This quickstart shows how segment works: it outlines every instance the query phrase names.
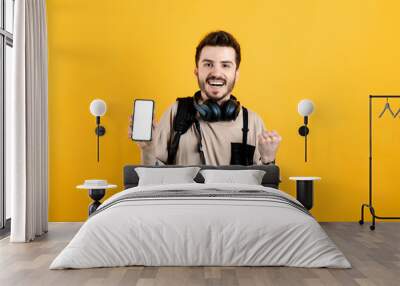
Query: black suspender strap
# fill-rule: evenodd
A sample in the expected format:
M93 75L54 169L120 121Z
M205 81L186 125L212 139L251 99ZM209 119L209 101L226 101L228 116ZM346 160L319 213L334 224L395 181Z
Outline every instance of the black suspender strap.
M188 97L184 98L177 98L178 104L177 113L176 113L173 124L173 130L175 133L172 138L170 145L168 147L168 155L167 164L170 165L175 164L175 160L179 145L180 137L190 128L193 123L195 117L196 111L193 104L193 97Z
M182 132L176 132L173 137L172 141L168 149L168 155L167 164L170 165L174 164L175 159L179 144L180 138L182 134Z
M243 134L242 147L242 164L244 165L248 165L247 162L247 137L249 129L248 128L248 110L244 107L242 105L243 115L243 126L242 130Z
M243 113L243 129L242 127L243 134L243 138L242 142L244 146L245 145L247 144L247 135L249 130L248 127L248 110L244 107L242 107Z
M205 158L202 146L202 138L200 126L199 122L197 118L195 118L194 121L196 129L199 134L198 146L198 150L200 155L201 163L203 165L205 165Z

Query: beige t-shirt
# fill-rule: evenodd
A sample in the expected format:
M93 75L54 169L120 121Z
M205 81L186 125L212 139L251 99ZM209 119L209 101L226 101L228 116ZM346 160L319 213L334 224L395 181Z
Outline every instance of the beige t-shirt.
M242 134L243 122L243 111L241 107L240 112L235 120L229 121L207 122L198 117L202 136L202 144L206 165L229 165L231 158L231 142L242 143L243 133ZM153 142L150 147L142 148L142 164L147 165L166 164L168 157L168 147L172 139L173 131L173 121L177 111L178 101L171 105L163 115L153 135ZM202 164L198 147L199 137L194 123L181 137L175 160L175 165L198 165ZM249 130L248 135L247 144L255 146L254 158L253 160L254 164L262 164L258 146L257 136L264 130L264 125L262 119L254 112L248 110L248 126Z

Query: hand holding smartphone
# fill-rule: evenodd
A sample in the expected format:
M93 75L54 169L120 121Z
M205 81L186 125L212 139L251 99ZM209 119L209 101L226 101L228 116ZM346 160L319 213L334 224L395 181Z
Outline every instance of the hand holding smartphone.
M131 136L132 140L137 141L152 141L152 130L154 111L154 101L152 100L137 99L134 101L133 112L133 120Z

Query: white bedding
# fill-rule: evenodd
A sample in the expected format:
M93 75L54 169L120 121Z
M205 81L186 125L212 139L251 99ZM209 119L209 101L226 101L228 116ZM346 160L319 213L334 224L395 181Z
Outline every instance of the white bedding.
M156 266L212 266L281 266L351 268L350 264L313 217L290 205L281 202L259 198L234 197L183 197L119 200L124 197L146 191L191 190L205 193L209 190L228 191L263 191L283 196L298 203L293 197L276 189L261 186L233 184L202 184L193 183L159 186L142 186L128 189L111 197L100 206L98 212L87 220L72 240L50 265L50 269L103 267L135 265Z

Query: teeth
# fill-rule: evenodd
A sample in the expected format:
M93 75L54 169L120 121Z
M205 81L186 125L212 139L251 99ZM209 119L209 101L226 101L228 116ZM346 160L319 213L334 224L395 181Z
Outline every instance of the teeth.
M224 82L222 81L208 81L209 84L213 86L223 86L224 84Z

